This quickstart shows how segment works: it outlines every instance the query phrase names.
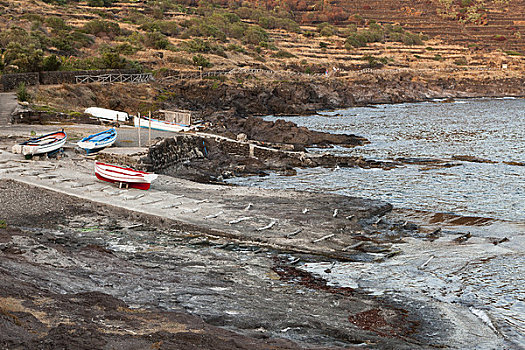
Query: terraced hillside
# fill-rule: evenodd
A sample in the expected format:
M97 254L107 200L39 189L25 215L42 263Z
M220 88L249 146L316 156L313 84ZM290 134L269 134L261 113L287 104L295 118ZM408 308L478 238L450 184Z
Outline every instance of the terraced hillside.
M366 20L373 20L383 23L396 23L401 25L406 29L417 33L421 32L435 38L440 38L449 43L482 48L511 50L523 53L525 52L525 0L482 1L483 5L469 10L469 7L462 7L455 1L434 0L342 0L331 3L343 9L348 16L348 20L339 22L345 24L353 22L359 24ZM309 19L322 20L328 17L308 16L309 11L302 11L302 18ZM470 1L461 1L465 4L475 3ZM446 7L447 3L452 5Z

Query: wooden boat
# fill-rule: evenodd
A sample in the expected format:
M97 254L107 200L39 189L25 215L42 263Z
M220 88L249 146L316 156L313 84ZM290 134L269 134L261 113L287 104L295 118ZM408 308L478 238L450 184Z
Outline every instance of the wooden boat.
M45 154L50 153L59 149L65 145L67 138L67 134L63 130L44 135L39 137L31 138L28 140L19 144L12 146L12 152L14 153L26 155L34 155Z
M134 123L135 127L150 128L156 130L176 132L182 132L189 131L193 129L191 126L187 125L170 122L156 119L150 119L138 116L134 116Z
M115 128L111 128L111 129L94 134L88 136L76 143L81 148L85 149L88 154L94 153L104 148L109 147L115 143L117 136L117 132Z
M145 190L149 189L152 181L156 179L159 175L135 170L134 169L121 167L116 165L108 164L97 161L95 164L95 174L98 179L112 183L116 183L130 187Z

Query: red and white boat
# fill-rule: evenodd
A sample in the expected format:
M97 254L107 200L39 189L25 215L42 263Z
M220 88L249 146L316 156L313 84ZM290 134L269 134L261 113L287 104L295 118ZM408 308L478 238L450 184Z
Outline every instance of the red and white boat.
M39 137L31 138L28 140L12 147L12 152L16 154L23 154L24 156L28 156L44 154L50 154L55 151L56 151L65 145L67 138L67 134L63 130L44 135Z
M135 170L130 168L126 168L110 164L108 164L97 161L95 164L95 174L98 179L109 182L123 184L129 187L145 190L149 189L152 181L156 179L159 175Z

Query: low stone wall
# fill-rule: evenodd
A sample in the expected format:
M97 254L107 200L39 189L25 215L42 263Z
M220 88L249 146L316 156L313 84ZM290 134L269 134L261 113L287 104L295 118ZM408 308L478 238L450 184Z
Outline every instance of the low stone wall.
M123 74L134 74L138 71L134 69L124 69L122 70L95 70L73 71L59 71L39 72L23 73L5 74L0 76L0 82L2 86L2 91L11 91L17 88L19 84L23 82L27 85L36 85L40 84L45 85L50 85L66 83L72 84L76 83L76 76L83 75Z
M61 71L39 72L39 80L40 84L47 85L66 83L74 84L76 81L75 77L81 75L91 75L114 74L134 74L138 72L133 69L127 69L123 70L109 70L69 71Z
M63 113L53 112L29 111L22 111L12 116L11 121L14 124L23 124L42 125L56 123L67 124L71 123L94 124L100 124L99 120L89 115L85 114L79 114L71 115Z
M204 158L206 151L206 143L205 138L181 135L171 138L166 138L149 148L149 160L154 170L164 169L181 162L197 158Z
M11 91L16 89L21 83L25 83L27 85L37 85L39 82L39 73L35 72L33 73L25 73L9 74L5 74L0 76L0 80L2 91Z

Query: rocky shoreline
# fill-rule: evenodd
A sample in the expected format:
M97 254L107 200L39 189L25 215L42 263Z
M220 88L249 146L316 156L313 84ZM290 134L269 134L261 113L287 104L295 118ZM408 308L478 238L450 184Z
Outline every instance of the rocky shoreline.
M469 256L482 263L513 251L502 237L467 236L454 226L444 230L420 213L393 213L390 204L334 195L262 190L198 184L164 176L145 196L97 184L92 178L91 165L69 147L61 160L32 160L0 163L4 177L0 213L6 227L0 229L0 274L4 282L0 285L0 345L12 349L51 349L72 344L78 348L254 349L347 348L413 349L465 347L475 343L487 348L512 347L498 331L470 308L431 295L388 293L331 283L331 278L344 261L364 271L385 267L385 275L401 266L418 278L431 278L441 267L459 269ZM295 166L351 166L388 168L397 164L329 155L314 156L307 153L307 147L337 145L351 147L368 142L357 135L333 135L311 131L286 122L268 122L250 115L259 112L307 113L324 108L337 108L369 101L385 102L414 98L449 97L450 80L430 94L430 86L407 79L396 98L393 89L369 91L371 80L351 92L336 84L324 91L313 84L301 91L301 83L275 82L281 88L263 92L264 98L241 85L234 88L211 81L194 82L186 89L176 90L161 106L192 108L192 103L201 103L201 112L213 135L161 137L148 148L134 150L136 130L121 128L119 149L130 148L130 154L100 154L101 159L135 161L156 172L203 182L217 182L228 176L263 174L269 170L292 174ZM101 97L97 85L60 87L72 93L66 104L88 90L92 91L98 105L117 109L132 98L115 101L123 86L114 83ZM21 136L3 129L2 143L9 144ZM68 133L78 138L88 131L67 124ZM519 95L521 87L500 88L497 93ZM462 254L466 249L469 255L450 264L448 256ZM316 273L307 271L309 264L326 264ZM400 83L386 79L379 85L386 88ZM478 94L458 91L454 97ZM419 161L412 159L400 159L398 163ZM304 99L314 102L303 108ZM428 266L433 257L439 264Z

